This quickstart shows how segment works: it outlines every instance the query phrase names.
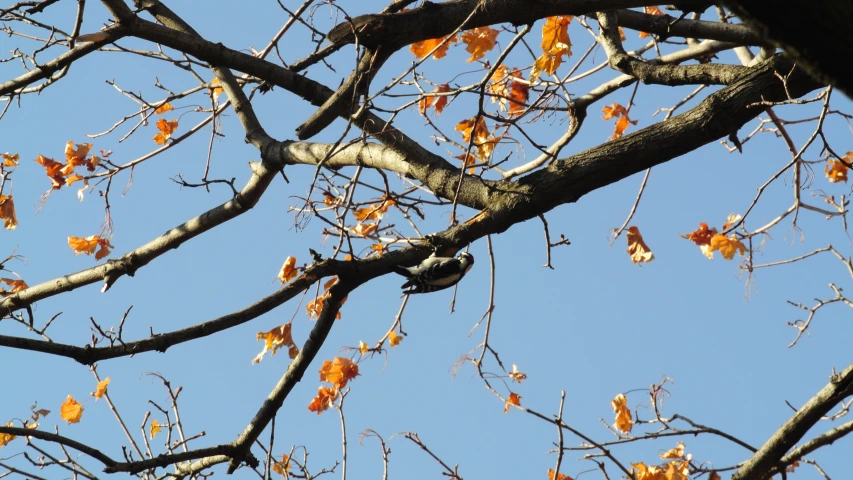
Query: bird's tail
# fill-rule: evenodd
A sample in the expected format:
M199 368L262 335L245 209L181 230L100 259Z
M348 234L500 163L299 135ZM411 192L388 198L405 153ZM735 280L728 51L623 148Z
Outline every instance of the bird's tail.
M412 273L407 269L406 268L401 266L396 265L392 267L392 270L396 273L407 278L411 278L412 277Z

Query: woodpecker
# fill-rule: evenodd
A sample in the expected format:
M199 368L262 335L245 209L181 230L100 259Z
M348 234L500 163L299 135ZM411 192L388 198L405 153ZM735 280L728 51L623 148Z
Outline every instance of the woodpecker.
M393 271L409 279L402 285L404 295L433 292L445 289L456 285L473 266L474 262L474 256L466 252L461 252L456 258L431 256L424 260L420 265L410 268L395 266Z

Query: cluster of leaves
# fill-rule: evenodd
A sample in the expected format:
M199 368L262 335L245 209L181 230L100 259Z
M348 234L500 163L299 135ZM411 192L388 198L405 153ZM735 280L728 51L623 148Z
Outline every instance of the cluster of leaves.
M319 386L317 395L309 404L308 409L319 414L328 409L339 396L349 381L355 378L359 373L359 367L352 360L342 357L336 357L332 360L326 360L323 364L319 371L320 381L331 384L331 387Z
M264 345L263 350L251 361L258 364L269 351L274 356L280 347L288 347L289 358L294 359L298 355L299 351L292 337L292 322L288 322L267 332L257 332L257 340L264 340Z
M726 260L731 260L738 253L742 256L748 249L734 234L728 237L726 235L718 233L716 228L709 228L708 223L702 222L697 230L686 235L680 234L681 237L694 242L700 249L703 255L710 259L713 259L715 251L719 251ZM742 219L740 215L730 213L721 230L726 231Z
M306 311L309 317L313 319L318 319L322 311L325 304L325 300L330 296L329 290L337 281L337 276L335 276L323 284L324 292L318 295L306 304ZM340 310L336 315L336 319L339 320L342 318ZM341 305L346 302L347 298L346 297L341 301Z

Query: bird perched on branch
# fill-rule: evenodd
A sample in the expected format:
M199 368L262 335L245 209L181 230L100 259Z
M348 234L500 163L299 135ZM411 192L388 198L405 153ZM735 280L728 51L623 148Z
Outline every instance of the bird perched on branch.
M445 289L456 285L473 266L474 262L474 256L466 252L462 252L456 257L444 257L430 256L417 266L409 268L398 266L394 267L394 271L408 279L402 286L404 295L423 293L428 293Z

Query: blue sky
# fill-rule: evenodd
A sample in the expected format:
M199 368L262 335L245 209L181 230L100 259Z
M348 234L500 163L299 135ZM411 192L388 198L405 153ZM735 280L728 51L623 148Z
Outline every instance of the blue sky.
M524 405L547 415L556 413L562 389L566 391L565 422L600 441L614 439L598 420L612 421L611 398L627 391L630 406L648 405L647 387L667 376L674 379L664 413L679 413L759 446L792 413L785 400L799 406L825 384L832 369L849 364L850 313L837 304L825 308L796 348L786 348L796 332L785 323L806 317L785 300L812 305L813 299L832 297L829 281L845 288L851 280L840 262L828 255L755 273L750 284L735 261L707 260L692 243L678 237L704 221L718 228L729 213L744 213L758 186L791 159L783 142L766 132L746 143L744 154L730 154L716 142L654 169L633 224L639 226L657 259L641 267L631 264L623 237L610 245L609 231L625 221L642 176L631 177L546 214L552 235L566 234L573 244L553 249L554 271L546 269L541 223L528 221L493 239L496 268L496 305L490 341L508 367L516 363L529 379L514 387ZM557 433L551 425L515 409L504 415L502 403L485 389L470 364L453 373L456 360L482 342L483 329L468 333L488 306L490 269L485 239L470 246L478 263L460 285L454 314L449 314L450 290L411 298L403 318L406 340L383 356L362 363L346 402L350 478L379 477L383 468L376 440L358 443L359 433L370 428L387 438L400 431L413 431L448 464L458 464L463 478L546 478ZM275 277L285 257L296 256L299 265L309 262L308 247L329 255L336 241L322 238L319 220L297 230L289 207L298 204L314 171L308 167L288 168L289 185L278 177L254 210L166 254L104 293L95 285L39 302L34 309L38 324L62 311L49 332L54 341L84 346L90 338L90 316L105 326L116 325L132 304L124 339L137 339L203 322L253 303L280 287ZM138 107L106 82L159 101L155 77L175 92L194 86L194 79L159 62L119 53L102 53L82 59L60 83L13 106L0 124L0 151L18 152L22 160L12 179L20 227L0 233L0 258L15 251L27 261L7 264L32 285L96 265L92 257L72 255L65 238L97 234L103 220L103 204L95 191L79 203L71 187L53 193L36 216L40 195L50 187L42 167L32 161L38 154L61 159L66 141L91 142L121 164L154 149L152 124L119 144L128 127L91 141L85 135L103 131ZM186 433L207 432L196 447L231 441L240 433L288 365L286 353L250 365L261 346L254 335L294 318L294 338L303 343L313 324L301 305L291 302L247 324L159 353L101 362L98 372L111 378L110 395L135 435L151 400L166 406L168 395L146 372L159 372L182 389L181 413ZM87 396L96 386L89 369L65 359L0 348L0 420L26 417L33 401L55 412L41 424L120 458L125 439L105 403ZM389 274L352 292L324 347L277 417L275 454L306 446L314 472L340 459L340 420L332 410L319 416L305 409L317 390L319 363L362 341L372 344L386 332L399 308L399 278ZM121 196L128 175L119 175L111 194L116 258L231 197L227 188L183 189L169 179L180 173L192 181L202 176L210 128L136 169L131 188ZM239 10L217 0L200 9L186 1L170 4L202 34L236 49L262 49L288 16L271 2ZM783 220L756 254L757 264L791 258L831 244L848 256L852 247L839 222L803 211L797 232ZM221 120L225 137L214 141L211 177L245 181L259 153L246 143L232 111ZM252 102L269 134L287 140L315 107L277 88ZM457 45L443 61L428 60L420 69L429 80L467 86L486 73ZM391 441L390 475L435 479L440 467L411 443L399 437ZM640 86L631 115L641 129L660 120L651 114L678 101L692 89ZM580 136L562 151L566 156L600 144L611 134L612 122L599 121L601 106L630 99L629 87L592 106ZM723 467L746 459L746 452L714 437L685 438L693 458ZM754 212L753 228L781 213L791 203L790 175L770 187ZM396 124L437 154L461 154L435 142L414 108L400 114ZM659 453L674 446L675 440L658 440L614 449L621 461L655 463ZM331 58L337 73L313 66L306 75L335 87L352 66L352 48ZM846 438L813 457L832 477L850 466L841 453L853 446ZM454 124L476 114L475 99L463 97L449 105L437 120L450 136ZM280 46L285 61L296 60L312 49L305 28L297 25ZM208 106L208 96L200 94L175 104L182 131L204 118L193 106ZM565 120L555 117L527 127L538 142L549 143L565 130ZM86 403L82 423L68 426L58 418L59 406L68 394ZM825 129L836 151L852 150L849 125L832 116ZM374 86L384 85L410 65L413 56L402 50L384 67ZM827 183L819 163L806 197L821 190L833 195L849 194L849 185ZM596 466L569 451L560 471L573 476ZM607 70L568 87L576 97L615 75ZM74 4L59 2L46 15L70 29ZM446 229L449 212L434 210L420 228L426 233ZM589 46L590 35L575 21L570 28L577 58ZM100 5L93 1L83 31L96 31L108 15ZM382 2L338 2L352 15L382 8ZM815 115L818 105L778 110L785 120ZM319 30L335 24L326 4L314 12ZM21 326L5 320L0 335L32 336ZM338 120L314 141L334 141L344 124ZM812 132L809 124L789 128L799 145ZM0 64L3 80L21 74L17 64ZM23 449L22 441L3 448L3 459ZM851 103L836 92L833 107L848 110ZM406 221L394 211L387 219L405 231ZM4 52L21 44L4 36L0 43ZM627 48L640 46L636 32L628 32ZM128 41L121 45L152 48L144 42ZM528 41L537 49L539 25ZM503 46L513 37L505 31L498 38ZM529 55L510 56L520 67ZM752 122L739 131L742 137L758 123ZM601 63L604 53L598 50L590 59ZM805 158L821 158L816 147ZM244 469L235 478L255 476ZM462 208L464 219L477 212ZM498 373L493 361L484 369ZM736 62L727 52L721 61Z

